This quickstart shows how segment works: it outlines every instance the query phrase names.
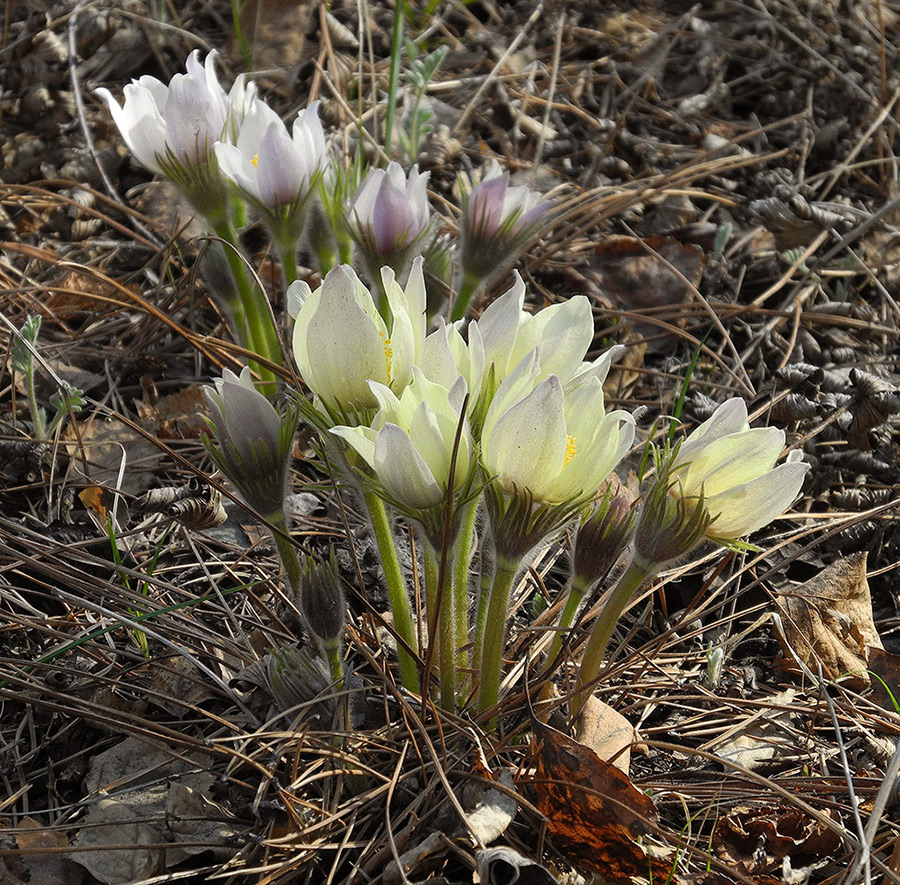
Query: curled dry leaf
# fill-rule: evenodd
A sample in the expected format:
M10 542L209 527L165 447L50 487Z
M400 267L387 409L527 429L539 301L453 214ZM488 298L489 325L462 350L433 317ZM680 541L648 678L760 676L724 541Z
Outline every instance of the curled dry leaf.
M790 858L790 865L795 869L829 857L841 848L841 838L821 820L813 818L801 809L788 805L738 808L718 821L713 833L712 848L718 858L745 875L755 875L780 871L786 858ZM824 810L823 817L828 817L828 811Z
M633 883L650 880L680 882L673 870L674 861L654 856L637 840L653 827L657 819L656 809L650 798L635 787L626 775L613 765L602 761L592 750L552 728L535 722L535 736L540 743L534 787L537 807L546 816L553 841L572 865L603 875L608 883Z
M832 680L843 679L848 686L861 689L869 686L870 678L867 672L869 648L884 648L874 624L870 595L866 574L866 555L863 551L840 559L803 584L779 592L777 602L782 612L785 636L778 635L784 657L779 661L785 670L799 670L795 657L815 674L821 666L822 676ZM785 647L785 638L790 648Z

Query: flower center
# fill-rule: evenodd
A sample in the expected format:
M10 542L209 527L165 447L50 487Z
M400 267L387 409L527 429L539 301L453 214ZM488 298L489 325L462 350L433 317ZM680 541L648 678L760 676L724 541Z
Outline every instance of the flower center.
M577 454L577 448L575 438L567 434L566 439L566 449L564 459L563 470Z
M254 167L258 167L259 155L257 152L251 160L251 162Z

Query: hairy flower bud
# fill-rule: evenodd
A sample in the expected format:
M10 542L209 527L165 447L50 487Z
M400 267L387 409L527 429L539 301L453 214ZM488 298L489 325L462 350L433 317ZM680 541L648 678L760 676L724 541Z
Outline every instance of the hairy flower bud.
M309 629L324 648L335 647L340 641L345 624L346 604L333 550L328 561L320 561L308 555L303 566L303 575L299 591L299 604Z
M584 513L575 540L573 552L573 572L580 584L585 585L595 584L605 579L628 545L634 530L636 515L630 496L622 492L614 496L608 491L603 497Z

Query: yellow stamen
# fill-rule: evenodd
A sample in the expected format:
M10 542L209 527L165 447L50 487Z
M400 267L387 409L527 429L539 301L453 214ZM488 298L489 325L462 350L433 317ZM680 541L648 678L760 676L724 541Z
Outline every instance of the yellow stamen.
M565 468L577 454L577 450L575 438L567 434L566 439L566 450L564 460L563 468Z
M388 385L391 383L392 377L392 362L393 352L391 339L387 337L386 333L379 333L382 338L385 360L386 370Z
M254 167L258 167L258 164L259 156L257 152L252 159L251 162Z

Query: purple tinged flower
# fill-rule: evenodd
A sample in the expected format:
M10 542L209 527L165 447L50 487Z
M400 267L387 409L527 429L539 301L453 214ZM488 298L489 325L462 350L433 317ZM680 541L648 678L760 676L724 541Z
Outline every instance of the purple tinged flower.
M241 191L265 213L272 213L282 208L305 204L316 175L324 169L328 159L324 131L318 116L319 102L315 102L298 114L289 133L278 116L262 100L256 100L246 113L235 144L220 142L214 147L223 173Z
M451 316L454 320L462 318L473 296L506 271L528 243L546 223L553 203L542 199L540 194L524 186L509 187L509 173L502 171L495 159L482 181L463 197L459 250L462 279Z
M128 148L144 166L173 180L201 212L210 217L223 212L226 196L219 174L213 147L226 130L230 114L230 100L218 80L215 68L216 52L210 52L202 65L196 50L186 60L187 72L174 75L168 85L153 77L144 76L124 87L124 105L120 105L106 88L96 92L104 98ZM249 90L242 81L240 88L232 93L242 102Z
M408 268L416 248L429 231L431 217L427 194L428 172L420 173L415 165L406 177L398 163L392 161L386 169L371 169L352 202L348 215L349 229L361 252L373 277L377 278L378 269L384 265L391 266L398 276L402 276Z
M264 516L280 513L283 507L294 427L296 422L294 414L282 417L268 399L254 387L249 367L244 367L238 376L226 367L221 378L214 380L214 387L204 386L203 391L211 416L209 420L214 440L205 435L204 441L211 456L221 471L233 482L249 505Z
M550 204L541 200L541 195L524 186L509 187L509 172L503 172L495 159L483 180L470 192L465 202L464 225L470 234L483 240L489 240L501 233L511 239L532 226L547 210Z
M216 51L210 52L202 65L199 60L199 53L196 49L186 60L187 73L175 74L167 86L151 76L143 76L124 88L124 105L120 106L106 88L96 90L107 102L115 122L129 148L138 160L153 171L168 174L172 159L185 166L207 163L210 159L213 145L222 135L228 114L228 97L218 81L215 70Z

